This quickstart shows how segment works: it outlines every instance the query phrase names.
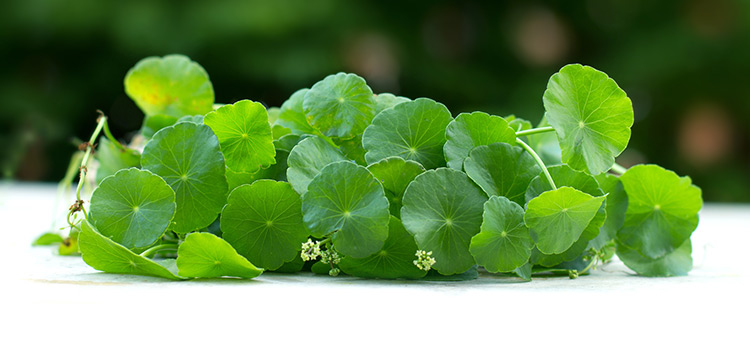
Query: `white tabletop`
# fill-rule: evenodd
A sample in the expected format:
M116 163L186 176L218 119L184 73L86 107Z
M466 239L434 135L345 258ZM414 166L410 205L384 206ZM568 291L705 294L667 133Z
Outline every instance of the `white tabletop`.
M87 349L138 348L148 349L172 345L218 349L223 345L246 348L350 349L371 348L505 348L511 346L569 348L708 348L715 349L748 348L750 297L747 251L750 247L750 205L707 204L702 211L699 226L693 237L695 267L688 277L648 278L636 276L617 261L573 281L565 277L536 278L527 284L512 278L483 275L478 280L461 282L383 281L344 277L333 278L308 274L265 274L253 280L209 280L177 282L148 277L103 274L90 268L78 257L59 256L49 247L30 247L31 240L50 227L55 199L55 186L46 184L0 183L0 217L4 223L2 251L2 297L0 303L0 349L37 349L47 347Z

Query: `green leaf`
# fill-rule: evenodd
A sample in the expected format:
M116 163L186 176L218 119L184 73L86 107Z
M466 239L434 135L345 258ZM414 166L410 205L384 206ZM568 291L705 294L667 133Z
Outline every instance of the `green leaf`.
M629 169L620 177L629 201L623 226L617 234L617 239L619 243L637 251L646 257L652 259L658 259L680 247L691 235L698 225L698 213L702 206L702 197L700 188L692 184L690 177L680 177L675 173L655 165L638 165Z
M562 161L574 168L595 175L609 170L614 163L614 159L626 148L630 138L633 121L633 110L631 101L617 84L604 73L587 66L572 64L564 67L550 78L543 100L549 123L556 130L562 151Z
M97 232L88 222L84 220L81 225L81 231L78 242L82 257L85 263L97 270L110 273L152 276L160 277L175 280L182 280L183 278L174 274L161 265L149 259L136 254L131 251L127 248L117 243Z
M226 166L235 171L251 173L274 164L275 150L273 143L273 138L266 110L262 104L248 100L242 100L230 105L225 105L205 116L204 123L212 128L218 139L221 146L221 151L226 159Z
M448 167L461 171L464 161L475 147L501 142L515 145L516 136L515 130L511 128L506 120L500 117L481 112L474 112L472 113L461 113L452 121L448 125L445 132L447 141L444 146L444 152Z
M140 61L128 71L124 83L126 93L147 116L159 114L181 117L185 115L205 114L212 110L212 106L214 102L214 93L212 85L206 72L199 64L182 55L169 55L162 58L156 57L149 57Z
M484 190L488 196L503 196L521 205L525 205L524 195L529 184L541 171L533 158L521 148L505 143L493 143L493 144L481 146L474 148L466 159L463 167L467 175Z
M602 196L604 193L600 187L595 177L580 171L575 170L567 165L549 166L547 169L555 183L559 187L566 186L574 188L594 196ZM551 186L546 178L543 174L539 173L529 184L525 194L526 203L546 191L551 190Z
M275 121L275 125L281 126L289 129L292 133L297 135L308 134L314 134L316 130L309 124L303 107L303 103L305 96L309 89L305 88L297 91L291 95L289 99L282 104L277 120Z
M103 235L128 248L136 248L149 246L158 240L168 228L175 214L175 193L163 179L149 171L131 168L118 171L115 175L105 178L94 191L91 197L89 216L91 223Z
M58 244L63 243L64 239L60 234L56 233L44 233L35 240L32 244L32 246L44 246Z
M416 177L407 188L404 195L401 215L404 226L415 238L420 249L433 252L436 263L433 267L441 274L446 275L462 273L476 264L469 250L470 239L479 232L482 221L483 205L488 197L463 173L449 168L442 168L424 172Z
M589 242L588 247L597 250L602 249L606 244L615 239L617 233L624 223L625 215L628 205L628 199L623 186L618 177L605 173L596 176L597 181L602 189L603 192L608 194L606 202L606 219L601 228L598 236Z
M301 141L293 148L287 160L287 179L298 193L302 195L307 191L308 185L312 180L319 173L322 168L331 163L339 161L346 160L346 157L337 149L319 137L311 136Z
M375 114L376 115L388 108L390 108L400 103L405 102L411 101L411 99L404 97L400 96L396 96L390 93L382 93L376 95L375 98L376 105Z
M490 272L511 272L526 264L529 260L534 243L524 222L524 212L520 205L504 197L492 196L484 205L483 218L480 233L471 238L470 251L478 264L483 266Z
M452 120L450 111L442 104L426 98L420 98L413 101L403 102L381 112L366 129L363 136L363 145L366 151L365 159L370 164L391 156L398 156L408 160L413 160L418 162L428 169L436 168L445 165L445 159L443 155L443 146L446 142L445 135L445 129Z
M178 117L169 115L157 114L155 115L145 116L140 132L142 136L148 139L152 137L155 133L163 128L173 125L178 122Z
M312 233L320 236L333 233L332 240L335 247L341 254L357 258L364 258L380 250L388 235L388 225L389 219L388 202L381 184L367 169L348 161L341 161L326 165L310 183L307 191L302 198L302 209L305 223Z
M606 204L603 204L599 209L594 217L586 227L581 235L572 246L560 254L544 254L535 249L532 255L532 262L541 265L548 267L552 267L564 262L576 259L586 250L590 241L598 237L601 227L604 223L607 217ZM557 186L566 186L574 188L595 197L605 195L594 177L583 172L575 170L566 165L558 165L547 168ZM532 180L526 192L526 200L530 200L551 188L545 176L541 174ZM534 238L536 234L532 229L531 234ZM609 200L608 196L605 202Z
M141 155L138 151L129 148L125 151L119 148L105 137L100 137L99 144L95 157L99 163L96 174L96 182L99 183L105 178L113 174L122 169L140 166L140 159Z
M186 238L184 242L178 247L178 256L176 263L179 270L179 274L186 277L207 278L214 278L228 276L247 278L253 278L258 276L264 271L255 266L242 256L226 241L210 233L190 233Z
M642 276L655 277L685 276L692 269L693 263L691 255L692 251L692 245L690 239L687 239L675 250L659 258L655 259L649 258L626 246L618 244L616 250L617 256L626 266Z
M350 138L362 133L375 115L375 100L372 91L363 78L353 74L339 73L334 75L330 75L315 84L304 96L303 109L310 124L325 135L329 137Z
M536 233L537 250L545 254L557 254L562 253L572 246L578 239L597 213L606 197L605 196L595 197L571 187L564 186L554 190L545 192L529 201L524 218L527 226Z
M346 256L342 257L339 266L344 273L355 276L369 278L397 279L398 278L417 279L425 276L427 272L417 268L414 263L417 246L413 236L408 233L403 226L400 220L395 217L390 216L388 236L382 248L376 253L365 258L354 258Z
M228 186L226 181L224 160L220 150L219 141L209 126L190 123L179 123L158 131L144 148L141 162L144 168L162 177L175 192L177 207L172 228L176 233L187 233L207 226L215 220L224 205Z
M232 191L222 212L221 219L221 226L224 239L228 242L242 255L255 265L270 270L278 269L286 262L294 260L309 234L302 221L301 204L300 197L288 183L269 180L259 180L249 185L243 185Z
M400 217L403 195L410 182L418 175L425 171L421 164L398 157L388 157L376 163L371 164L368 169L382 184L390 204L390 211L392 216Z
M527 262L527 263L520 267L514 270L514 272L517 276L526 281L531 281L532 277L532 264Z

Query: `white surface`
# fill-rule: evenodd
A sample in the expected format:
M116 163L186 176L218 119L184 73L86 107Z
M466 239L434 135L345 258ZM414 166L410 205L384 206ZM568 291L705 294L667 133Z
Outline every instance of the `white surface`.
M287 275L264 275L252 281L226 280L173 282L156 278L103 274L93 270L76 257L57 256L50 247L31 248L31 240L50 227L55 197L54 185L0 183L0 219L4 223L0 312L0 349L38 349L45 347L91 349L179 347L217 349L230 345L243 348L351 349L374 348L532 348L677 348L746 349L750 298L747 251L750 246L750 206L707 204L702 212L700 224L693 236L695 268L686 278L646 278L635 276L617 261L575 281L567 278L536 278L529 283L486 275L469 282L372 281L349 277L329 278L305 274Z

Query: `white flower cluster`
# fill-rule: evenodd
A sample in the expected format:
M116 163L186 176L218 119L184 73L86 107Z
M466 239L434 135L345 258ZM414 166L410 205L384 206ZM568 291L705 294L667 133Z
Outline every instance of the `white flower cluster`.
M308 241L302 244L301 257L304 261L310 261L315 259L321 255L320 242L314 242L309 238Z
M435 258L431 257L432 251L428 252L421 250L417 250L416 254L417 260L412 261L420 270L429 271L436 262Z
M335 250L331 249L321 252L321 262L327 264L332 263L330 264L336 265L340 263L341 259L339 255Z

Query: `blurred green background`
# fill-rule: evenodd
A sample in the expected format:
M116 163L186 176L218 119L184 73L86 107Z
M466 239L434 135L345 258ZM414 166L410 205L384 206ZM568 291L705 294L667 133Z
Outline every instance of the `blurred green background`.
M566 63L584 63L610 74L633 100L636 120L629 149L619 159L624 165L653 161L690 177L703 188L706 201L750 201L750 1L714 0L661 1L635 0L539 1L348 1L344 0L194 1L10 0L0 14L0 143L3 177L22 181L59 181L75 148L72 137L87 138L94 126L98 108L110 116L114 135L125 139L141 126L142 114L124 93L122 81L128 69L145 56L184 53L204 66L213 82L218 102L226 103L247 98L277 107L293 92L340 70L363 75L375 92L391 92L413 98L427 96L443 103L454 113L479 110L499 115L513 114L537 122L543 113L541 98L549 76Z

